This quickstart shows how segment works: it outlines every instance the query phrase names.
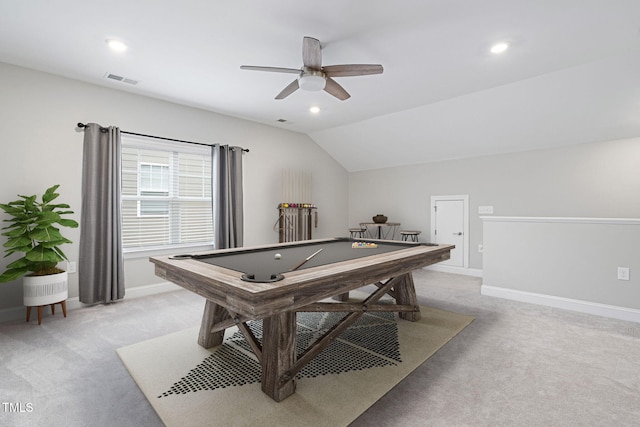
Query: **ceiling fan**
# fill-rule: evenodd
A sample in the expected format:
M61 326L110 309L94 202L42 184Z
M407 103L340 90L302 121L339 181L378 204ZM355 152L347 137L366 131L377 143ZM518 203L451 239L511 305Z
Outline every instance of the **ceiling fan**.
M350 97L349 93L332 78L335 77L358 76L383 73L383 65L375 64L349 64L322 66L321 46L319 40L305 36L303 40L302 56L304 65L299 69L259 66L252 66L242 65L240 69L247 70L299 74L297 78L282 90L275 98L279 100L285 98L300 88L304 90L316 91L323 90L341 100L345 100Z

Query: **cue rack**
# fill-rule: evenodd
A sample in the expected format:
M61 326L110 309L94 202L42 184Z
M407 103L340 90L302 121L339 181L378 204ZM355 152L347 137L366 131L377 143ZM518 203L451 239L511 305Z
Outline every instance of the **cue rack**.
M277 228L280 243L312 239L312 229L318 227L318 214L316 205L312 203L283 202L278 205L279 214L278 219L274 225L274 230ZM312 174L308 171L283 170L281 177L281 200L313 200L312 195Z
M318 227L318 214L316 205L305 203L280 203L278 206L279 215L276 224L278 228L280 243L312 239L312 229Z

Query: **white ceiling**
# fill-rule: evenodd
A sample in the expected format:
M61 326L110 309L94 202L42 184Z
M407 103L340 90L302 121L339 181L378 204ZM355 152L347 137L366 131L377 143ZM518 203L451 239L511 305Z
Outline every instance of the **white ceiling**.
M350 171L640 136L640 0L326 0L315 2L284 0L236 0L232 1L182 0L111 0L107 2L80 0L0 0L0 61L113 88L176 102L307 134ZM273 100L295 75L240 70L240 64L300 68L303 35L318 38L322 43L323 65L350 63L380 63L385 67L382 75L336 78L353 97L342 102L323 92L298 91L283 100ZM107 49L106 38L123 39L130 48L120 55ZM509 41L512 47L500 57L487 52L495 41ZM140 81L136 86L105 79L108 72ZM317 116L307 112L312 104L322 108Z

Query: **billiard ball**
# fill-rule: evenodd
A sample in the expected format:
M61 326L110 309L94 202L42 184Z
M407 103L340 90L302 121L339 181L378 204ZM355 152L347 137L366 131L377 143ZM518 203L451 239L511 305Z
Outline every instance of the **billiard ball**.
M281 255L280 253L276 253L274 256L275 259L277 260L281 259Z

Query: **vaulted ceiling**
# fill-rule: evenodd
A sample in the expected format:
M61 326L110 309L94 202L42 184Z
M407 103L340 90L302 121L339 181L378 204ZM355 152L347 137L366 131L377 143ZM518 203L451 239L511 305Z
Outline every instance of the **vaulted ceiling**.
M167 0L90 2L85 0L29 1L0 0L0 61L129 92L154 97L307 134L349 171L361 170L640 136L640 0L325 0L321 2L282 0L247 0L229 1ZM383 64L384 74L335 78L352 96L343 102L324 92L297 91L281 101L273 98L297 76L290 74L240 70L241 64L294 68L302 67L302 37L313 36L321 41L323 64ZM107 46L106 39L119 39L128 45L126 52L112 52ZM489 47L501 41L510 43L507 51L500 55L490 54ZM134 84L107 79L108 73L138 82ZM321 108L318 114L309 113L311 105Z

